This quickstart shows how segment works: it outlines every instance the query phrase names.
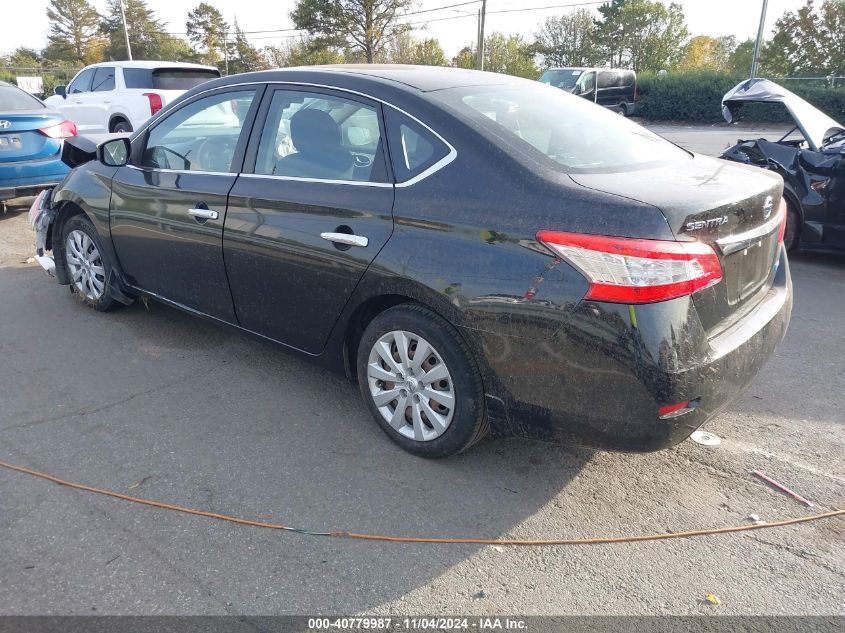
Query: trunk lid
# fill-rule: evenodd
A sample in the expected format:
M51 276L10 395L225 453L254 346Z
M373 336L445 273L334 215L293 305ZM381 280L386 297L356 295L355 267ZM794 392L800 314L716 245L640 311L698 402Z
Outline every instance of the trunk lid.
M13 114L6 114L0 113L0 119L3 123L0 127L0 164L48 158L56 154L61 146L60 142L37 131L63 122L63 117L42 110L27 112L18 111Z
M710 336L714 335L726 328L760 300L770 288L773 281L778 252L779 209L783 186L781 177L769 171L697 155L689 160L658 167L613 174L571 174L572 178L581 185L650 204L661 209L677 240L696 240L712 246L719 257L723 273L722 282L692 295L702 323Z

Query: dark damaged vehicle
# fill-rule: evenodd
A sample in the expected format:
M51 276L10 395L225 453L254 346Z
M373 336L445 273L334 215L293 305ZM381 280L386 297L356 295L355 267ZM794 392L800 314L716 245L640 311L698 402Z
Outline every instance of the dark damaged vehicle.
M784 194L788 216L784 242L788 250L800 244L804 248L845 249L845 127L790 91L768 80L762 79L750 79L739 84L725 95L722 102L722 112L728 123L742 116L743 107L751 103L781 104L792 118L792 126L777 142L765 139L741 140L722 154L722 158L771 170L781 175L784 181Z
M791 284L783 237L782 181L778 174L688 153L637 125L580 98L534 81L458 69L368 65L291 69L232 76L202 84L165 108L131 137L74 146L76 167L64 182L32 207L40 260L64 284L82 301L101 312L143 296L261 337L356 379L364 400L380 427L404 449L429 458L461 452L486 434L517 435L631 451L657 450L681 441L723 409L745 389L784 337L792 310Z

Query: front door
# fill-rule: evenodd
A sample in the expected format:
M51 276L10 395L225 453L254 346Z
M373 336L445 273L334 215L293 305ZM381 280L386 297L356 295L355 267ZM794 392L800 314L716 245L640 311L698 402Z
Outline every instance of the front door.
M259 121L255 126L244 171L230 193L224 232L223 251L239 325L312 354L320 352L352 291L392 232L393 187L388 174L380 104L346 93L315 89L279 89L268 91Z
M94 68L87 68L80 72L67 87L65 98L57 106L64 116L75 123L79 133L92 132L91 126L91 122L86 119L85 102L87 95L89 95L95 70Z
M113 243L120 263L128 282L138 288L199 312L230 322L235 319L223 261L222 239L228 196L241 165L247 132L257 104L256 88L222 90L187 102L156 123L154 127L136 140L142 147L134 148L131 164L119 169L113 180L110 218Z

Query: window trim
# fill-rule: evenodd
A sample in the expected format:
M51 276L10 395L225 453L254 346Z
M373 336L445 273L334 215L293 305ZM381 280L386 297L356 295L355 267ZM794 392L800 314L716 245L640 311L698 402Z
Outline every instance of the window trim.
M457 158L458 153L454 146L433 128L412 114L389 102L369 94L345 88L310 82L294 81L250 81L207 89L195 94L191 98L178 106L180 108L210 92L232 88L242 88L248 86L256 86L257 94L261 93L262 100L268 88L272 86L293 86L317 88L351 94L366 98L390 108L412 119L428 130L445 144L449 149L449 153L442 159L416 176L408 180L397 182L395 176L391 173L394 183L380 183L358 182L358 186L390 186L398 188L410 187L425 179L449 165ZM141 127L133 138L141 138L146 132L149 127L164 117L154 117L156 121L150 120ZM318 179L304 179L308 182L324 182L328 184L349 184L353 181L322 181ZM240 176L251 176L242 171L249 145L247 147L242 158ZM273 175L266 176L262 175L263 178L276 178L283 179L292 177Z

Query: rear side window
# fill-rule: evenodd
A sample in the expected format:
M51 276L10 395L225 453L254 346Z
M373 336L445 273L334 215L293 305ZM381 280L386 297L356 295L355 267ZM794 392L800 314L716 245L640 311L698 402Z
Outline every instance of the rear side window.
M397 182L403 182L411 179L421 174L447 156L451 150L446 144L428 129L409 117L391 109L387 109L387 121L392 163Z
M12 86L4 86L0 85L0 112L5 112L31 110L45 107L43 103L19 88Z
M493 141L504 151L519 153L526 158L553 169L572 172L594 172L625 171L690 158L690 154L644 128L582 98L534 82L511 86L481 86L449 89L436 92L431 95L472 125L477 133Z
M220 73L214 70L181 68L164 68L156 69L134 68L123 69L125 86L130 89L186 90L190 89L204 82L220 77Z
M616 86L617 73L610 71L599 71L598 80L598 88L602 89Z
M93 79L91 90L92 92L107 91L113 91L115 87L114 67L100 67L96 69Z

